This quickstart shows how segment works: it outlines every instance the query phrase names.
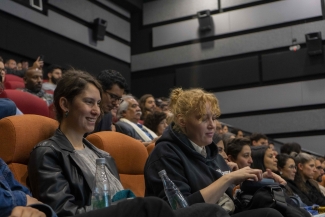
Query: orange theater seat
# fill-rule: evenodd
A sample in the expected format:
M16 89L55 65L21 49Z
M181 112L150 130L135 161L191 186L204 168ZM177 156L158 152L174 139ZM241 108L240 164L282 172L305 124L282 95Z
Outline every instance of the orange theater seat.
M148 157L147 151L143 144L139 141L132 138L126 135L117 132L104 131L91 134L86 138L97 147L111 154L111 155L115 160L118 170L120 177L121 182L124 188L132 190L135 194L137 196L143 197L145 192L144 173L144 169L145 163Z
M153 150L155 146L155 143L153 143L149 144L146 148L147 148L148 155L150 155L150 154Z
M16 106L25 114L36 114L44 116L49 117L49 109L46 102L42 99L29 93L18 90L5 90L0 94L0 98L8 98L15 102Z
M41 141L47 139L53 135L58 126L58 122L52 119L43 116L35 115L20 115L18 116L11 116L0 120L0 156L8 165L10 169L13 173L16 180L17 180L22 184L26 186L27 171L27 167L28 161L32 148Z

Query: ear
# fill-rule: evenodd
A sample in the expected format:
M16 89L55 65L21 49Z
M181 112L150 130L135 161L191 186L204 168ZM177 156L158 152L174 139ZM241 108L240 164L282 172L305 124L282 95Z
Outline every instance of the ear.
M50 73L47 74L49 79L50 78L52 77L52 73L48 72Z
M299 163L298 163L297 167L299 170L303 170L303 164Z
M25 75L23 78L24 83L26 84L27 82L27 77Z
M177 121L179 126L183 128L185 127L186 123L186 121L184 115L180 114L178 114L176 118Z
M69 104L68 100L64 97L61 97L59 100L59 104L61 109L62 109L63 112L69 111Z

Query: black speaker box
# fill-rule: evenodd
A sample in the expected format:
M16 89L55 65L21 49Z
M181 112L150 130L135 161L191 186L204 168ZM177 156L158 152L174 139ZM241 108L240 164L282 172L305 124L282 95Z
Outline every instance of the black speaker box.
M199 21L199 30L202 31L208 31L212 30L212 24L213 26L212 17L210 15L210 10L203 10L205 11L201 11L197 12L197 16Z
M307 52L309 56L319 55L323 53L322 39L321 32L318 32L314 33L310 33L305 35L306 39Z
M94 20L93 36L95 40L104 40L104 38L106 30L107 25L107 21L104 20L100 18L98 18Z

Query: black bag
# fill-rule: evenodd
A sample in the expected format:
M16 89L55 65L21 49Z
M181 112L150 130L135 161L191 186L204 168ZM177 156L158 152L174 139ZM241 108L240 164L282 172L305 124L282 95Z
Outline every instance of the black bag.
M273 185L266 185L261 187L252 194L252 192L241 192L237 193L235 201L236 208L236 212L244 211L249 210L261 208L273 208L277 210L285 217L305 217L310 216L308 212L306 212L287 203L285 195L280 185L275 184Z

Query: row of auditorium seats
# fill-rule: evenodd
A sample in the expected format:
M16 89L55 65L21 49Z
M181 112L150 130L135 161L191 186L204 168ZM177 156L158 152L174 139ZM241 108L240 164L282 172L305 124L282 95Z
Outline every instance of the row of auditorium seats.
M47 106L46 102L38 97L29 93L18 90L16 89L23 89L25 86L23 79L17 76L9 74L7 74L4 83L5 89L4 91L0 93L0 98L7 98L11 99L22 112L22 113L27 114L35 114L44 116L49 117L55 119L55 114L54 110L53 105Z
M21 183L26 186L27 172L27 166L30 153L34 146L41 141L47 139L53 135L58 126L58 121L42 116L29 114L31 115L11 116L0 120L0 156L8 165L17 180ZM141 142L123 134L115 132L104 131L89 135L87 139L97 147L111 154L111 155L115 160L123 187L126 189L130 189L134 192L136 196L144 196L145 187L144 178L144 166L148 156L154 147L154 143L145 148Z

